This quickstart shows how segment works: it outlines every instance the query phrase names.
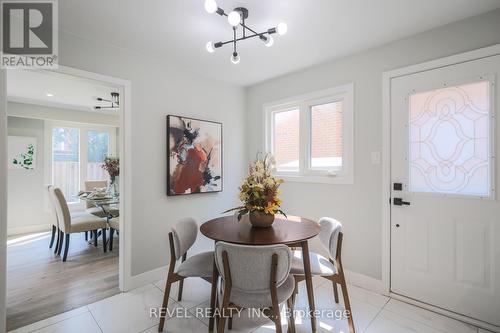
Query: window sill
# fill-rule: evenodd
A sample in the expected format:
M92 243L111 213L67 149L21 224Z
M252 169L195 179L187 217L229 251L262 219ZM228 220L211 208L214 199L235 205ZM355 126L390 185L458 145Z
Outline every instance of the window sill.
M333 175L302 175L280 174L276 174L275 176L282 179L286 182L312 183L335 184L354 184L353 177L352 175L339 175L341 174Z

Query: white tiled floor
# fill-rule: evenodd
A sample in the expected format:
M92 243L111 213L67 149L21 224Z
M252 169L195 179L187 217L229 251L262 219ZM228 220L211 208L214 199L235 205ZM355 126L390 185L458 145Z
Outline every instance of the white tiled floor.
M126 293L120 294L13 331L17 333L26 332L51 333L94 333L124 333L157 332L159 319L149 317L150 309L161 306L164 285L164 281L159 281ZM472 326L443 316L351 285L349 291L355 324L357 332L376 333L403 333L407 332L438 333L489 333ZM181 318L173 316L166 321L165 332L186 333L208 332L208 319L196 316L197 308L207 308L209 303L210 285L201 279L192 278L185 281L183 299L179 302L175 301L177 297L177 286L172 288L169 310L176 309L190 315ZM225 332L240 333L275 333L274 325L265 318L256 319L244 316L234 319L233 329ZM343 309L343 307L334 303L332 285L324 279L314 278L316 309ZM348 333L347 321L324 317L318 320L318 332L327 333ZM299 317L295 320L298 333L311 332L309 319ZM304 309L307 303L305 288L302 282L296 309ZM340 304L344 304L341 296ZM283 327L287 321L283 319Z

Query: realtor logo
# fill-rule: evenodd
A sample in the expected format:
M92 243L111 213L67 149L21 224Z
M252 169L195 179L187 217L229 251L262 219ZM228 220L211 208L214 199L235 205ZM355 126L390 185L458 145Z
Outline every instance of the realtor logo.
M57 16L57 4L56 0L12 1L1 1L2 34L1 65L2 68L51 68L57 67Z

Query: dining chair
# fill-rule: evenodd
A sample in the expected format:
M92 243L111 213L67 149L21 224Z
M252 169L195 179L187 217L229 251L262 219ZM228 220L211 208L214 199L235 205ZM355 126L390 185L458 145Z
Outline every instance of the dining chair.
M350 333L355 333L355 330L348 292L341 258L342 242L343 236L341 223L333 218L323 217L318 221L321 228L319 235L320 242L328 249L329 259L317 253L311 251L309 255L311 266L311 272L313 276L319 276L331 281L333 285L334 297L335 303L339 303L337 284L340 284L342 292L345 308L349 314L348 318L349 329ZM294 251L293 256L291 272L294 275L296 283L296 293L297 291L297 284L305 279L304 274L302 255L302 251Z
M260 246L252 246L227 243L222 241L215 244L215 261L222 278L223 284L220 289L219 296L222 300L219 311L222 315L218 323L218 333L223 333L225 328L226 314L229 314L228 328L232 330L232 311L243 308L262 309L264 314L274 322L277 333L282 333L280 310L279 304L286 302L289 310L288 323L288 332L295 332L293 313L293 304L292 299L295 287L294 277L290 273L292 257L292 251L284 244Z
M93 191L97 188L105 188L108 186L108 182L105 180L88 180L84 182L85 191L89 192ZM92 203L88 202L86 204L86 212L95 215L99 217L107 217L107 214L99 207L95 207ZM115 208L110 207L109 212L113 217L115 217L119 215L119 210Z
M49 249L50 247L51 249L54 244L54 240L56 239L55 250L54 248L54 253L57 253L59 246L59 240L60 236L58 219L57 217L55 205L51 192L52 185L48 185L47 188L48 193L49 201L54 213L55 219L53 224L52 222L52 228L51 239L49 245ZM56 233L57 235L57 240L56 237Z
M160 316L160 322L157 331L162 332L164 328L166 311L168 306L168 302L171 286L174 282L179 282L178 295L177 297L178 301L182 301L183 283L185 278L194 277L202 278L211 283L214 263L214 255L213 251L200 253L187 258L187 252L194 244L196 240L198 232L198 225L194 219L190 218L185 218L178 221L172 228L168 235L170 250L170 261L165 288L163 301ZM177 268L175 268L176 264L179 260L181 261Z
M112 251L113 245L114 232L117 231L119 232L120 230L120 221L118 217L114 217L116 218L113 218L108 221L109 229L109 250Z
M57 217L58 217L60 233L60 240L58 254L60 254L63 242L63 235L65 238L65 246L63 258L63 262L66 261L68 253L70 240L70 234L75 233L89 231L93 231L94 233L95 241L97 238L97 230L102 228L103 242L103 251L106 252L106 229L107 225L106 220L85 212L70 214L69 208L67 202L61 189L56 187L52 187L50 192L53 198L55 204Z

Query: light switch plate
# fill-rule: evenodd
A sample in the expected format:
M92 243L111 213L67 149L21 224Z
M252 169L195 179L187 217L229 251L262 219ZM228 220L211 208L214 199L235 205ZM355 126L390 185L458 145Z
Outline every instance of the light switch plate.
M371 152L371 163L374 165L379 165L381 162L381 153L377 151L375 152Z

